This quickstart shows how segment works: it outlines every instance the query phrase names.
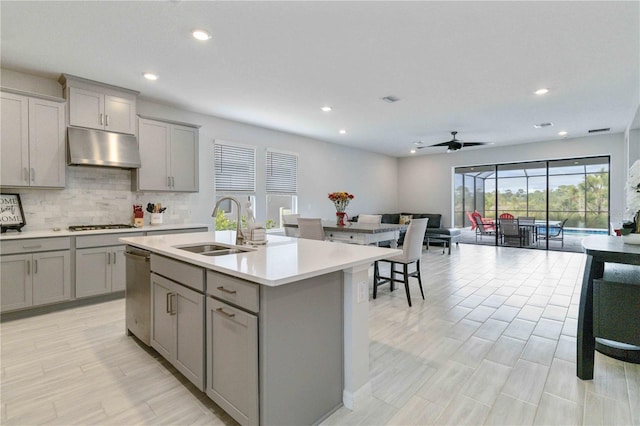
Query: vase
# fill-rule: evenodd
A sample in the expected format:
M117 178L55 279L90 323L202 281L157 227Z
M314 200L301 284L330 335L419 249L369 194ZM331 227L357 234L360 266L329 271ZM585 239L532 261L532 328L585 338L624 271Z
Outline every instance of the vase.
M336 212L337 224L337 226L345 226L345 220L346 216L347 216L345 212Z

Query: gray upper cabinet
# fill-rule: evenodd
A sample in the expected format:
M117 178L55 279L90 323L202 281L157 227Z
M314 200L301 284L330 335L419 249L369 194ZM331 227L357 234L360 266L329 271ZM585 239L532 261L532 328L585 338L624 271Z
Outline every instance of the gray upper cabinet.
M64 85L64 93L69 102L69 125L128 134L136 134L136 103L138 92L68 75L62 75L59 81Z
M142 167L136 171L135 190L190 192L197 192L199 187L198 157L199 145L199 127L190 124L159 120L141 116L138 120L138 137Z
M7 187L50 187L61 188L65 186L65 123L64 100L55 98L43 99L13 92L4 92L0 92L1 100L1 125L0 129L1 159L0 185Z

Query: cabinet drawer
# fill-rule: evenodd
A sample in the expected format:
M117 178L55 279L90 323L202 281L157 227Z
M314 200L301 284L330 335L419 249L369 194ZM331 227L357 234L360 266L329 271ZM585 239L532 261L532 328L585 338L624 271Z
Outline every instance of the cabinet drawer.
M253 312L259 312L259 285L236 278L210 271L207 271L207 294L211 295L215 297L229 302L235 305Z
M70 249L70 238L66 237L58 237L56 238L48 238L28 239L18 240L4 241L0 242L1 254L14 254L38 252L43 251L66 250Z
M172 259L151 253L151 271L158 274L203 293L205 292L204 269Z
M358 242L362 239L365 234L361 233L349 232L330 232L325 234L328 239L334 241L354 242Z
M98 247L105 246L118 245L122 245L123 243L118 241L118 238L143 236L143 232L129 232L127 233L121 233L101 234L81 236L76 236L76 248Z

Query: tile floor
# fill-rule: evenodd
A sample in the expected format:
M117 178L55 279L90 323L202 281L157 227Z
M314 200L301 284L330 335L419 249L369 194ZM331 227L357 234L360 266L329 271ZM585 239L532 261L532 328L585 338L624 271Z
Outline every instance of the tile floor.
M383 287L370 306L370 364L373 395L355 411L340 408L324 422L328 425L427 425L431 424L542 425L640 425L640 365L624 363L597 354L594 381L580 381L575 375L576 318L584 255L575 253L549 252L461 244L449 257L436 249L425 253L422 265L427 300L421 301L417 285L412 285L413 307L409 308L402 290L391 293ZM119 300L7 322L1 324L1 420L2 425L77 424L129 425L136 424L236 424L230 417L182 378L166 361L124 334L124 302Z

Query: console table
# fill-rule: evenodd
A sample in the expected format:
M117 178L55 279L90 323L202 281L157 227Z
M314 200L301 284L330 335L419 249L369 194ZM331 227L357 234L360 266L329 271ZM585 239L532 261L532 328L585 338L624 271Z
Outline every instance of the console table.
M582 245L587 256L579 306L577 345L577 376L585 381L593 379L595 350L610 356L630 362L640 362L640 347L634 345L640 345L640 267L640 245L624 244L621 237L605 236L589 236L584 239ZM616 265L634 265L622 266L616 271Z

